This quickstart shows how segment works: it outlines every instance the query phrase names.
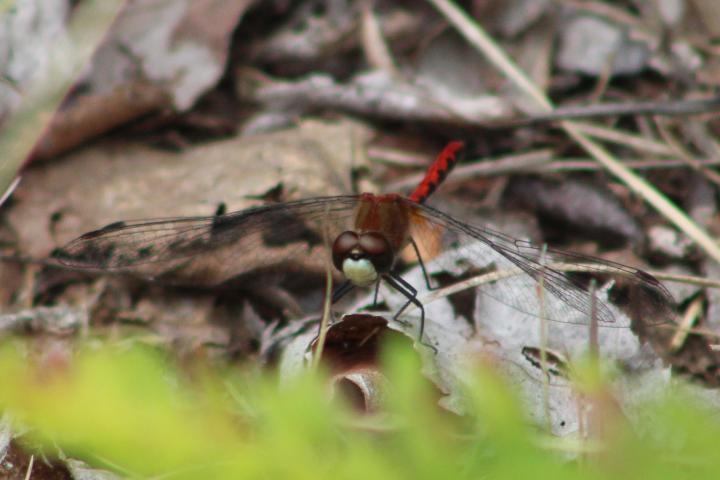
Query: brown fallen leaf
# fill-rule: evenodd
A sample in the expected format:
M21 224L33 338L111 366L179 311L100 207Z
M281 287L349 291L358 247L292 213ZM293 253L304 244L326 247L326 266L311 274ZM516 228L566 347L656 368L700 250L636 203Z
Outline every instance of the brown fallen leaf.
M67 103L55 114L48 130L32 152L32 160L46 159L65 152L117 127L149 113L170 107L170 99L162 88L142 83L128 83L109 91L96 94L87 94Z

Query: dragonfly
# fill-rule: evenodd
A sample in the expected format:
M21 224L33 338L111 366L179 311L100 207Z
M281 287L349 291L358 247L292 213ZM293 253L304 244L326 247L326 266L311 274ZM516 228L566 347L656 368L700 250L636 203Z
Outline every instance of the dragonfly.
M403 268L413 262L420 265L427 290L437 289L433 276L437 272L457 272L462 260L469 258L485 272L504 273L488 286L477 286L478 291L523 313L553 321L585 324L594 319L601 325L615 325L616 316L608 301L630 311L633 319L648 325L671 323L675 318L673 299L661 283L643 270L598 258L556 249L540 247L483 226L468 224L425 203L456 164L462 142L452 141L442 150L415 189L407 196L397 193L326 196L258 206L239 211L208 216L169 218L115 222L81 236L55 252L54 257L71 268L133 273L157 279L174 275L217 275L222 272L224 278L256 271L279 269L290 275L314 267L318 273L324 271L330 257L335 273L332 303L336 302L353 289L375 287L375 303L379 284L384 282L404 296L407 302L393 316L397 321L411 304L420 310L419 338L422 343L425 322L424 304L418 299L418 288L403 278ZM606 301L593 294L597 285L609 285ZM549 299L538 306L538 284ZM570 265L583 265L573 273L564 267Z

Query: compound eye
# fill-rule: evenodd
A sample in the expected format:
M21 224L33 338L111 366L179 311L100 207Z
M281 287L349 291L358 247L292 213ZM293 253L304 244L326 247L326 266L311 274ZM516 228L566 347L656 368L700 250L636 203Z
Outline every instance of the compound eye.
M349 253L354 249L358 248L359 244L359 237L354 231L345 231L339 235L334 242L332 248L332 256L333 264L339 271L343 271L342 265L344 260L347 258Z
M359 239L359 245L361 250L366 253L377 271L380 273L388 272L392 267L394 259L394 253L390 244L384 235L378 232L369 232L361 235Z

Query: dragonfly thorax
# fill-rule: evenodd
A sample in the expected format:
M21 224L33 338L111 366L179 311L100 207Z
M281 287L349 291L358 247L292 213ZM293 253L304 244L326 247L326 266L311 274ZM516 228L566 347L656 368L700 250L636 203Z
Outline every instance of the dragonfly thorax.
M344 274L347 279L355 285L363 287L371 285L377 281L379 276L390 271L394 262L394 254L390 244L383 234L376 232L366 232L359 234L353 231L345 231L338 236L333 244L332 253L334 266Z

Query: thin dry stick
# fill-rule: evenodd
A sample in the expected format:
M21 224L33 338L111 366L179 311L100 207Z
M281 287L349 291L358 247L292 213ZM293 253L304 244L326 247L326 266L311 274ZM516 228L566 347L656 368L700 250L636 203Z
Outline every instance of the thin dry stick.
M703 300L699 295L690 304L686 310L679 325L672 338L668 347L669 352L672 353L676 352L683 346L688 335L693 329L692 327L699 318L702 312Z
M0 206L2 206L5 202L12 194L19 184L22 178L19 174L9 185L4 193L0 194Z
M547 431L551 431L550 405L549 392L549 373L547 356L548 342L548 329L545 306L545 299L544 278L542 275L538 282L537 291L540 310L539 334L540 348L540 362L543 373L542 391L543 397L543 406L545 415ZM541 266L545 267L545 256L548 245L544 244L542 249L540 261Z
M681 144L670 131L665 121L657 117L655 122L659 132L669 147L675 152L676 156L683 160L691 167L704 176L709 181L716 185L720 185L720 174L712 170L703 167L701 163L685 148Z
M30 480L33 469L34 463L34 455L31 455L30 458L27 469L25 477L25 480Z
M329 204L327 204L324 220L323 236L325 245L325 259L326 281L325 296L323 304L323 312L319 328L316 351L313 357L313 368L317 369L321 360L327 335L331 309L333 280L332 277L332 263L330 259L330 253L332 250L330 240L330 234L327 220L329 216Z
M611 103L599 103L583 106L560 107L546 114L531 115L527 117L514 120L493 122L491 126L508 127L522 126L562 120L597 118L621 116L626 115L652 115L673 116L698 114L716 111L720 108L720 96L710 97L711 98L690 100L637 102Z
M390 49L384 36L379 21L372 8L373 4L367 0L361 3L361 22L362 44L366 59L372 67L381 69L393 75L399 74Z
M651 275L660 280L687 284L701 287L714 288L720 288L720 279L714 279L689 275L673 274L663 273L665 272L648 271Z
M671 157L675 155L674 151L664 143L638 135L603 126L595 125L584 122L574 122L575 126L585 135L619 145L626 146L635 150L652 154Z
M588 349L594 363L599 357L599 325L597 315L598 315L596 291L597 287L595 279L591 279L588 292L590 296L591 306L590 324L589 325Z
M604 168L594 161L577 158L564 158L559 160L546 163L537 167L527 168L531 171L551 172L568 171L595 171ZM692 168L684 161L675 159L647 160L625 159L624 162L627 167L639 170L682 168ZM716 166L720 166L720 159L697 159L698 165L704 168Z
M576 124L570 121L563 121L559 123L569 135L609 171L616 176L692 239L715 260L720 262L720 245L676 206L649 184L626 167L599 145L589 139ZM427 0L438 9L468 42L485 56L523 92L548 113L554 109L552 104L543 92L539 90L517 65L513 62L473 19L449 0Z

